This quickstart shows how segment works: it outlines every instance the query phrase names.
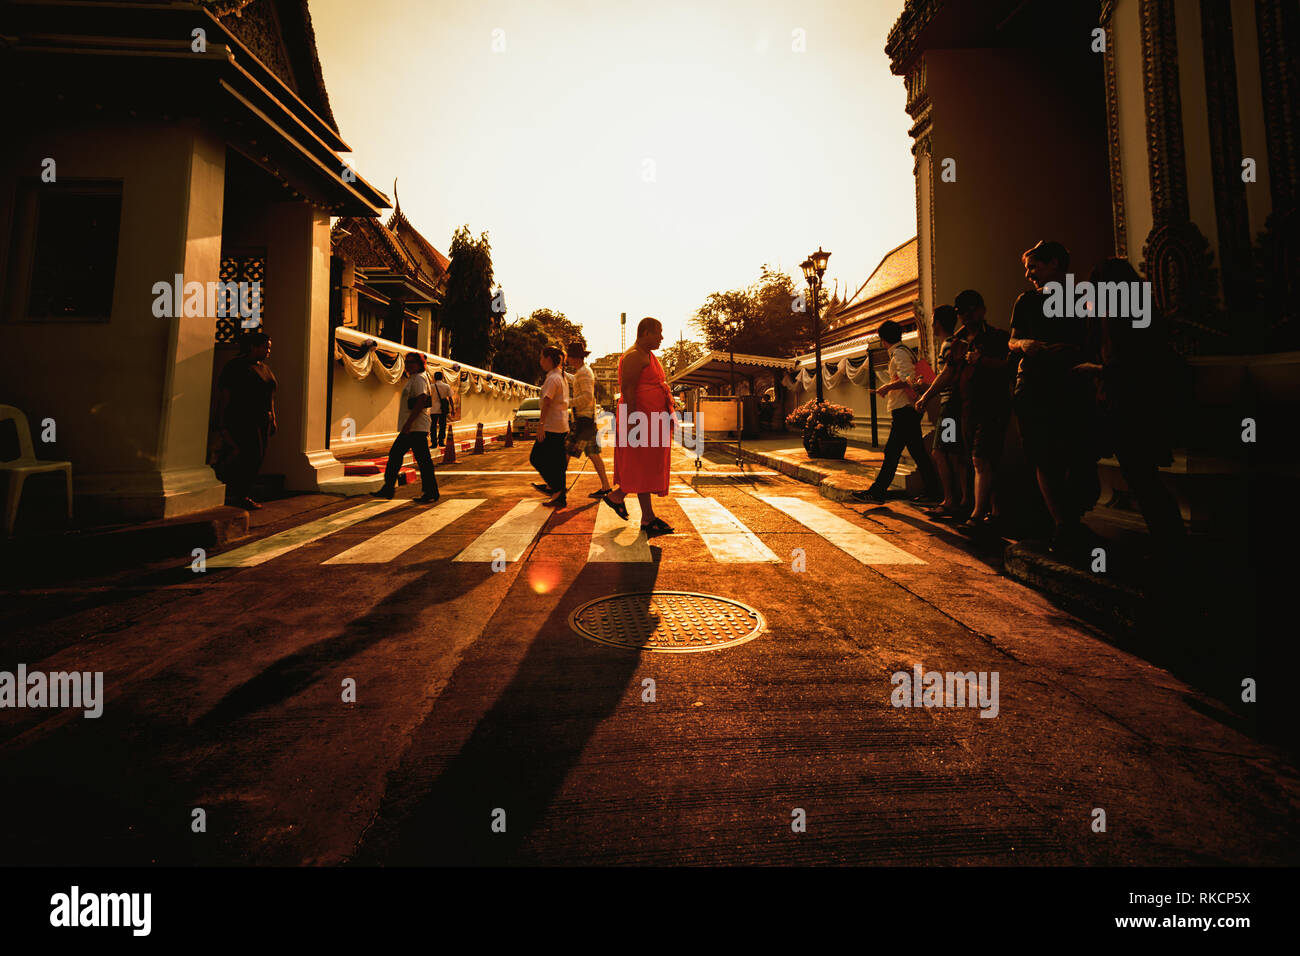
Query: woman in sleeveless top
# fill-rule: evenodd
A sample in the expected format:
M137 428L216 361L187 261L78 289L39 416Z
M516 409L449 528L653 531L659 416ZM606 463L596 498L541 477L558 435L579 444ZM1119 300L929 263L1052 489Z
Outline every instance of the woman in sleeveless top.
M638 326L636 343L620 358L619 369L620 394L615 423L614 488L603 500L624 519L629 518L624 502L628 493L637 493L642 512L641 527L647 534L670 534L674 529L654 514L651 495L666 496L668 491L672 435L674 427L672 398L663 368L652 352L662 343L662 325L654 318L644 318Z

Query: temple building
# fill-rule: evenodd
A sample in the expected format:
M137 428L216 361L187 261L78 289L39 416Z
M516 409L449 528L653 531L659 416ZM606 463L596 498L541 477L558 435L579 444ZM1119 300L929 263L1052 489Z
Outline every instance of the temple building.
M1020 254L1042 239L1058 239L1072 252L1069 270L1082 281L1103 257L1125 256L1143 276L1193 374L1195 395L1186 442L1165 474L1192 526L1229 525L1245 520L1246 482L1267 481L1278 496L1298 483L1287 440L1243 445L1242 424L1248 419L1266 435L1289 434L1300 400L1300 248L1296 211L1300 77L1290 65L1300 49L1300 4L1289 0L1111 0L1066 3L1045 0L907 0L885 46L893 72L903 79L912 126L918 238L919 306L924 317L968 287L983 293L991 323L1007 329L1015 297L1028 289ZM1103 503L1124 501L1126 492L1115 459L1102 459ZM922 349L935 359L927 321L918 327Z
M981 290L992 322L1006 327L1016 294L1026 288L1019 255L1042 238L1058 239L1072 251L1071 271L1084 277L1103 256L1126 256L1152 285L1156 304L1175 324L1179 348L1190 356L1278 352L1300 346L1296 299L1296 195L1300 81L1287 64L1300 47L1300 6L1290 0L1112 0L1068 4L1050 0L907 0L885 47L894 72L904 79L914 142L921 308L926 316L965 287Z
M417 231L401 211L400 203L386 225L371 217L346 217L338 219L330 232L337 297L330 310L335 325L440 355L449 355L449 334L439 327L435 316L445 290L449 260Z
M78 516L128 520L170 517L222 505L225 489L206 462L212 385L245 317L214 314L203 292L223 281L257 289L255 321L272 337L278 425L263 471L282 475L289 490L319 490L343 478L344 467L329 450L326 394L334 347L330 331L330 217L375 217L390 203L340 158L350 150L332 116L305 0L212 0L203 3L57 4L17 0L0 6L0 74L4 75L7 142L0 164L0 307L6 345L0 358L0 403L15 405L31 420L57 422L57 443L38 449L38 456L72 460ZM185 292L169 305L154 291L176 281Z

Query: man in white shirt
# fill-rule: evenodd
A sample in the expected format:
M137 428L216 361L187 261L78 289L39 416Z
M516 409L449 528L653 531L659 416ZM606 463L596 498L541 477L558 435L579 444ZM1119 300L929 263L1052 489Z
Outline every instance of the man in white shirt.
M590 494L591 498L601 498L612 490L601 454L595 417L594 373L584 360L589 353L580 342L571 342L566 349L567 366L573 368L572 405L574 413L573 432L569 441L571 448L576 448L579 454L585 454L591 462L601 482L601 488Z
M547 375L541 391L539 420L536 439L529 461L541 474L544 484L534 486L552 495L543 505L547 507L563 507L566 503L566 486L567 455L565 443L568 433L568 417L569 389L563 373L564 353L556 346L548 345L542 350L540 362Z
M432 405L432 384L427 376L425 359L421 353L406 353L404 364L408 380L401 393L398 410L398 433L390 450L383 488L371 494L376 497L390 499L394 497L396 483L406 452L411 451L420 470L423 495L416 500L421 503L435 503L440 497L430 453L429 436L431 421L429 410Z
M433 373L434 405L431 409L433 420L430 432L430 441L436 448L445 444L449 418L453 408L452 391L450 385L446 382L442 371L437 371Z
M914 355L901 343L902 327L896 322L887 319L879 329L880 340L889 347L889 372L892 381L875 389L875 393L886 395L887 409L891 415L891 426L880 471L870 488L852 495L856 500L882 504L894 477L902 453L905 447L915 462L923 480L926 499L936 502L941 499L941 487L937 470L924 443L920 415L914 406L918 396Z

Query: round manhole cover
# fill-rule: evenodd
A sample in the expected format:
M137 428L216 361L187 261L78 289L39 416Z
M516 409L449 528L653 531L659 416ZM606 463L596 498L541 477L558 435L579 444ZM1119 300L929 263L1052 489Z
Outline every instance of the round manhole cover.
M655 591L611 595L587 602L570 614L569 623L574 630L590 640L614 646L653 651L682 653L714 650L747 642L760 634L766 623L760 612L738 601L706 594L687 592Z

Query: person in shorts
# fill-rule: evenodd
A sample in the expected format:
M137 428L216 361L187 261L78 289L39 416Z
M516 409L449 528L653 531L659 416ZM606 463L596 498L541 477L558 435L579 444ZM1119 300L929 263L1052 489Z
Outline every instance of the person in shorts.
M935 309L932 321L932 332L938 347L938 375L916 403L917 410L924 415L927 406L937 404L938 411L934 431L934 459L944 491L944 497L939 507L927 511L931 516L940 520L963 520L970 515L973 505L970 489L970 454L963 441L962 423L964 416L959 379L965 362L966 342L954 334L958 318L955 308L950 305L942 305Z
M962 403L964 415L962 431L970 454L975 476L974 503L970 518L959 527L965 533L993 533L997 531L999 508L995 488L997 467L1000 461L1011 412L1009 369L1008 332L988 325L984 300L978 290L968 289L958 294L954 301L954 307L962 324L955 334L965 342L965 353L961 375Z
M578 455L586 455L592 463L601 484L600 488L588 496L599 500L612 490L609 482L598 439L598 431L595 420L594 373L584 360L589 353L580 342L570 342L566 348L566 363L573 371L571 390L571 398L574 415L573 433L570 442L570 451L576 449Z

